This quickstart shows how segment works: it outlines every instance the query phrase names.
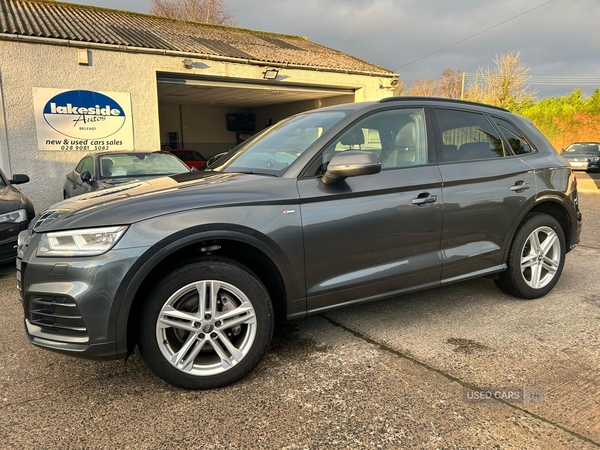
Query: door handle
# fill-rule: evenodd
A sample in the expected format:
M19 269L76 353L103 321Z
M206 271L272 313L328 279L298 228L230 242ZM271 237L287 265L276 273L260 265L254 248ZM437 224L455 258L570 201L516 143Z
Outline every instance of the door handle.
M514 192L522 192L525 190L530 188L532 186L528 183L524 183L523 181L517 181L514 185L510 187L510 190Z
M425 205L436 202L437 200L437 196L433 195L433 196L428 193L422 193L416 198L411 201L411 204L419 206Z

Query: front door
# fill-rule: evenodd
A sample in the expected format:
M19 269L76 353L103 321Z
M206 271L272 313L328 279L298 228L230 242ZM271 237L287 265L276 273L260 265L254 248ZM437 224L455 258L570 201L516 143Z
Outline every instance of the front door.
M354 124L326 147L305 178L298 180L304 236L308 311L324 310L340 304L371 300L408 291L418 287L431 287L440 283L441 261L438 253L442 226L442 208L441 175L428 147L424 110L419 108L400 108L376 112ZM334 154L347 150L375 151L383 165L379 174L349 178L335 185L325 185L319 180Z

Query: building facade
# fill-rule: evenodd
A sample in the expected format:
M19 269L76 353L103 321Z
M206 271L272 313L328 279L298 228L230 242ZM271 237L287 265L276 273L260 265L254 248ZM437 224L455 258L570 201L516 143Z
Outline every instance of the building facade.
M109 150L157 150L165 146L199 150L206 158L231 148L250 135L292 114L315 108L349 102L375 100L391 95L391 89L397 74L299 37L166 19L153 16L70 4L30 0L0 0L0 165L7 175L25 172L32 180L22 188L34 203L38 212L61 199L65 176L86 153Z

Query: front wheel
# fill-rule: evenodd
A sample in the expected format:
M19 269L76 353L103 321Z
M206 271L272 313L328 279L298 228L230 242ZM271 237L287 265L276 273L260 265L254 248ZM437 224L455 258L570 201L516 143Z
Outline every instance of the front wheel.
M210 389L232 384L248 374L258 363L267 351L272 336L274 323L272 304L267 291L261 282L249 269L232 261L219 258L205 258L175 270L164 278L152 292L142 311L138 342L141 354L151 370L168 383L187 389Z
M507 262L508 269L501 274L496 283L501 290L516 297L528 299L534 299L544 296L554 287L561 275L565 261L566 247L564 233L558 221L547 214L535 213L527 216L517 232L511 245Z

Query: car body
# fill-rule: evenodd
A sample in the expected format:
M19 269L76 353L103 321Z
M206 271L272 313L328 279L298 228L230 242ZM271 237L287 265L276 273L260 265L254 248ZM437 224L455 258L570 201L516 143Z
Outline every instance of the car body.
M562 155L570 164L574 170L579 170L592 171L596 172L600 171L600 142L577 142L571 144L565 149L562 151Z
M105 189L138 180L146 180L163 176L189 172L189 167L171 153L162 151L146 152L139 151L129 152L120 152L115 151L90 154L84 156L73 170L67 175L63 189L63 198L69 198L93 191Z
M443 99L400 97L373 102L339 105L299 114L268 128L232 150L211 169L141 182L60 202L38 216L28 231L20 234L18 267L27 335L34 345L77 356L92 358L125 358L137 345L151 370L172 384L191 389L207 389L236 382L256 366L268 348L275 320L293 319L342 307L484 276L492 277L503 291L521 298L539 298L551 290L560 276L567 252L578 245L582 220L578 205L576 182L569 164L528 120L500 108Z
M186 164L191 169L202 170L207 166L207 161L201 153L195 150L187 149L168 149L167 152L171 153L176 156Z
M17 239L20 232L27 229L29 222L34 218L35 214L34 208L32 202L13 184L20 184L29 182L29 176L21 174L15 174L12 179L8 179L2 170L0 170L0 264L9 261L14 261L17 255Z

